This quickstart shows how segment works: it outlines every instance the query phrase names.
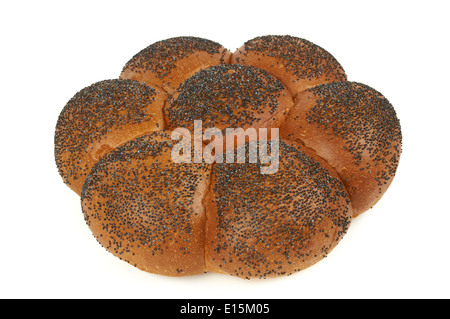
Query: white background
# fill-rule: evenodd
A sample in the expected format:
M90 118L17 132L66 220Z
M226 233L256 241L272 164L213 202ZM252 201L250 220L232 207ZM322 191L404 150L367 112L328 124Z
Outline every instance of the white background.
M450 298L450 271L450 210L447 201L450 194L449 154L450 64L448 1L233 1L165 1L2 1L0 5L0 50L1 160L0 279L0 297L5 298ZM143 272L109 254L95 240L83 219L78 196L62 183L53 158L53 136L58 114L70 98L81 89L97 81L118 77L123 65L136 53L151 43L174 36L189 35L202 37L217 41L232 51L253 37L268 34L287 34L308 39L332 53L344 67L350 80L368 84L384 94L395 107L402 125L404 144L398 172L390 189L373 209L354 220L346 236L327 258L306 270L287 277L265 280L245 280L225 275L211 274L180 278L164 277Z

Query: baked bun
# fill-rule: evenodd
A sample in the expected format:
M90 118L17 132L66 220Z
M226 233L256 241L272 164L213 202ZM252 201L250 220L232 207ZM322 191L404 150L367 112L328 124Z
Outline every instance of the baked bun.
M254 67L253 66L233 65L219 65L208 68L197 73L182 83L175 93L169 96L168 103L165 109L165 117L168 130L173 130L179 127L186 128L192 132L194 128L194 120L201 120L204 128L217 128L221 130L228 128L241 128L245 129L249 127L258 128L278 127L284 119L288 111L293 105L293 100L285 86L277 79L265 71Z
M243 46L234 52L232 58L232 63L251 65L265 70L280 79L289 90L293 96L306 89L320 84L338 81L345 81L347 78L343 68L331 54L319 46L304 39L290 36L285 36L270 35L255 38L246 42Z
M354 82L337 82L317 86L297 95L297 101L280 129L280 135L285 138L302 142L313 150L324 159L338 172L348 191L353 205L355 217L373 206L387 190L393 179L397 169L401 152L402 135L399 121L393 107L383 95L367 85Z
M335 247L346 232L351 221L352 209L348 195L337 173L325 162L304 146L291 142L280 140L271 142L269 149L273 149L273 143L278 143L279 161L278 170L272 174L261 174L262 162L251 163L248 157L249 149L254 142L247 144L247 155L246 162L241 164L220 163L214 164L210 191L205 202L207 215L205 260L208 271L224 273L244 278L267 278L290 274L308 267L322 259Z
M55 132L55 159L60 174L67 185L79 195L85 179L94 164L103 156L111 150L129 140L143 134L162 129L164 124L163 111L164 104L167 98L166 93L161 90L136 81L121 79L112 79L95 83L79 91L66 105L61 112L58 119Z
M144 271L170 276L194 275L205 271L204 250L206 216L202 201L206 193L209 180L210 164L175 163L170 156L175 142L171 140L171 134L165 131L149 133L126 143L105 156L95 165L87 178L81 195L82 207L85 219L95 237L102 246L117 257Z
M182 82L202 69L216 65L230 62L231 52L218 43L209 40L196 37L176 37L154 43L133 56L125 65L121 73L120 78L136 80L164 89L168 94L173 93Z

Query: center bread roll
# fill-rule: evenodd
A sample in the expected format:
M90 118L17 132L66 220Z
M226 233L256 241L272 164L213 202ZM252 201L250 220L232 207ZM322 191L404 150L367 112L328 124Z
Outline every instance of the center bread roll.
M251 65L265 70L282 81L290 91L293 97L306 89L320 84L338 81L345 81L347 77L343 68L335 58L327 51L321 47L307 40L301 38L285 35L268 35L254 38L248 41L233 53L231 64L232 63L247 65Z
M262 128L278 127L284 119L288 111L293 105L293 101L289 92L280 81L265 71L251 66L235 65L218 65L203 70L186 80L168 99L168 104L165 109L165 116L168 129L173 130L179 127L186 128L192 132L194 128L194 120L201 120L204 129L213 127L223 130L227 128Z

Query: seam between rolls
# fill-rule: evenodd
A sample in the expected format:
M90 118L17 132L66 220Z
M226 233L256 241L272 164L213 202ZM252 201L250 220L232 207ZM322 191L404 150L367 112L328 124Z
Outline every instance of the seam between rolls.
M162 110L162 119L163 129L166 130L167 130L168 124L167 126L166 116L165 118L166 107L168 104L168 100L167 97L164 101L164 104Z
M213 171L215 163L214 161L211 165L210 174L209 174L205 192L204 196L201 201L203 208L205 216L204 229L204 240L203 255L204 271L206 274L207 270L206 255L207 233L208 213L207 208L206 201L208 197L212 192L211 190Z
M204 272L206 273L208 272L207 265L206 255L207 243L207 233L208 217L208 213L209 213L207 208L206 201L207 201L209 196L211 196L212 192L212 183L213 173L216 162L214 161L211 165L210 170L210 174L209 174L205 193L201 201L205 216L204 227L204 241L203 254ZM224 59L224 63L222 64L228 64L226 65L232 64L233 54L234 53L230 51L230 53L228 59ZM166 107L166 103L164 106L164 111ZM168 100L164 101L168 104ZM165 122L165 118L164 116L164 120Z
M312 148L306 145L304 141L299 138L296 138L292 139L285 139L287 140L296 142L300 144L304 147L308 149L313 153L319 158L329 165L335 172L343 186L347 194L352 210L352 215L355 210L353 206L353 203L350 197L349 191L345 185L345 184L341 175L337 170L329 161L322 157Z
M157 88L164 92L167 96L170 96L169 90L168 92L167 90L168 89L164 88L164 84L163 86L157 85L153 83L149 83L151 84L144 82L143 83L148 85L148 86Z

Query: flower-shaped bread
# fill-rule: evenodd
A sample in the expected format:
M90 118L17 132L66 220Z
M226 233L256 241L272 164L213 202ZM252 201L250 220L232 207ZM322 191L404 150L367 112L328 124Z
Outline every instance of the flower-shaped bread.
M55 156L58 169L64 181L81 196L83 216L98 242L114 255L145 271L170 276L183 276L209 272L225 273L243 278L266 278L291 274L320 261L338 244L349 228L352 218L369 209L382 197L395 176L401 152L401 128L394 108L382 94L362 83L348 81L343 68L331 54L311 42L291 36L263 36L251 40L232 53L216 42L194 37L179 37L157 42L139 52L125 64L119 78L97 82L77 93L60 113L55 134ZM240 147L211 147L209 143L227 140L241 142Z

